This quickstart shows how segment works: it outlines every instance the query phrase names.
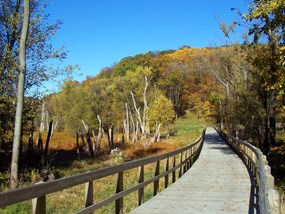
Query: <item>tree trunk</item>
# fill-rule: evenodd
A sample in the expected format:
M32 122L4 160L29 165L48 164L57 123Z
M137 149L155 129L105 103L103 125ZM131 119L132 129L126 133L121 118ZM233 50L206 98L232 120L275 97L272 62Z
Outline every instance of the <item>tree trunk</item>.
M160 141L160 130L161 124L159 123L160 124L156 124L156 130L153 137L153 142L157 142Z
M43 143L42 136L45 126L45 101L43 101L42 105L41 120L39 131L39 135L37 143L38 151L38 152L42 154L43 150Z
M97 141L97 145L98 145L96 153L98 155L100 151L100 147L102 135L102 130L103 132L102 127L102 123L99 115L97 115L97 118L99 122L98 130Z
M24 0L24 12L22 30L20 39L19 50L19 70L17 90L17 101L15 121L14 136L13 143L13 147L11 167L11 171L10 186L12 190L18 186L18 171L19 153L21 136L22 124L23 105L24 99L24 85L25 81L26 63L26 44L28 33L29 26L30 10L30 1L28 0Z
M264 154L264 155L268 155L269 149L269 132L268 121L268 117L266 117L266 119L264 127L264 135L263 148L261 148Z
M275 145L276 143L276 90L274 89L272 89L269 93L269 112L269 146Z
M113 133L113 125L112 127L108 127L106 130L108 139L109 150L112 151L110 150L114 149Z
M87 124L83 119L82 121L86 134L87 147L86 147L90 153L90 154L93 158L94 155L94 152L92 146L91 138L88 125Z
M140 111L139 107L138 109L136 103L134 96L134 95L131 91L131 94L133 102L134 107L137 117L137 119L139 123L141 130L142 136L144 135L145 131L145 127L142 120Z
M44 157L44 164L47 168L49 163L48 158L48 153L49 143L51 138L53 126L53 120L51 120L48 127L48 133L45 146Z
M133 134L132 135L133 139L132 137L132 143L135 143L136 141L136 136L135 138L136 134L136 128L133 117L131 112L129 112L131 124L131 127L130 125Z
M269 140L270 146L276 144L276 115L277 89L275 88L276 83L278 82L277 78L278 72L278 62L276 62L276 58L279 57L279 48L280 46L278 40L279 40L278 31L277 29L273 30L269 30L269 43L271 51L270 69L270 84L274 87L270 90L269 95L269 124Z
M58 125L58 121L56 121L55 124L53 124L51 132L50 139L51 140L55 130L56 129Z
M115 148L114 143L114 127L113 125L109 131L111 139L111 144L113 150Z
M219 97L219 103L220 117L220 128L222 131L225 127L224 126L224 115L223 117L224 113L223 115L224 110L223 112L223 107L221 99Z
M145 131L146 132L142 134L145 135L141 137L146 138L147 138L150 133L150 130L148 116L148 107L147 102L146 95L148 84L147 77L145 77L145 86L143 96L144 102L143 119L143 124Z
M79 133L77 130L76 135L76 144L77 152L77 156L80 160L80 153L79 140Z
M83 132L81 128L79 128L79 135L81 139L82 145L82 146L83 151L86 151L86 147L85 140L83 134Z
M31 131L28 142L28 165L31 166L33 162L34 148L34 119L32 119L31 130L29 131Z
M129 112L128 105L129 104L125 103L126 111L126 120L125 124L124 128L125 126L126 141L129 142L130 134L130 127Z
M43 134L39 133L39 137L37 143L37 149L39 153L42 153L43 149L43 146L42 135Z
M96 140L96 136L93 130L92 129L92 133L94 140L92 142L92 149L94 153L94 156L98 155L97 154L97 147Z
M29 137L28 144L28 165L30 166L32 165L34 149L33 151L33 143L34 145L33 138L33 130Z
M86 134L87 141L90 153L90 156L94 157L94 153L91 140L90 132L88 131Z
M137 119L136 124L134 131L134 142L137 142L139 133L139 123Z

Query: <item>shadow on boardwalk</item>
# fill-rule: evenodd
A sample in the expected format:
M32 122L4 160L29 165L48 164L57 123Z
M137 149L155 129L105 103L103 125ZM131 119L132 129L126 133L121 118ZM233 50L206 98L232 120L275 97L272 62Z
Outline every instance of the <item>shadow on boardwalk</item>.
M244 165L247 169L250 180L251 186L250 190L249 207L248 213L251 214L260 213L258 205L258 188L256 180L252 174L251 174L250 170L244 161L243 160ZM213 134L208 134L206 137L206 139L210 145L214 145L210 148L212 149L216 149L223 153L223 154L232 155L236 153L228 146L225 146L224 141L217 133L211 133Z
M175 183L144 204L137 208L131 213L135 214L150 213L154 214L157 213L259 213L257 206L258 205L257 196L258 192L253 178L242 161L231 149L213 128L207 128L205 140L201 154L197 161L187 173L185 174Z
M253 175L252 174L249 167L248 167L244 161L242 161L244 165L247 170L251 185L250 190L249 204L249 208L248 213L251 214L259 214L260 212L258 204L259 203L258 190L257 182ZM230 148L229 144L226 148L216 147L212 147L213 149L217 149L221 150L224 154L237 154ZM208 136L209 138L209 143L212 144L217 144L219 145L223 143L219 142L218 143L218 139L223 137L217 137L216 134L213 134ZM223 139L222 139L223 141L225 140Z

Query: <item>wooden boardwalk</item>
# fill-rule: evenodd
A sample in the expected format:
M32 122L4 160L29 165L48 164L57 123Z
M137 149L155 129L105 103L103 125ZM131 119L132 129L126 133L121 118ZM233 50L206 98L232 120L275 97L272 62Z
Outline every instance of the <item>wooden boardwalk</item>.
M173 184L148 201L132 211L131 214L155 214L161 213L165 214L200 213L256 213L250 206L251 188L251 181L246 167L240 159L228 146L220 137L216 131L212 128L207 128L206 132L206 136L202 151L198 159L189 171Z

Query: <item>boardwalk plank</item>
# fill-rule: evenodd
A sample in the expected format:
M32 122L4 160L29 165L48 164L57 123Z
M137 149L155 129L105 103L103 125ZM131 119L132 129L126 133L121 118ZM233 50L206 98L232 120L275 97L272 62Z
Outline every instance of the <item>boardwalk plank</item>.
M205 142L199 158L189 171L173 184L148 201L132 211L131 214L137 214L176 213L176 214L185 213L248 213L249 209L250 191L251 187L250 178L247 169L237 155L233 153L231 149L227 145L219 136L213 128L207 128Z

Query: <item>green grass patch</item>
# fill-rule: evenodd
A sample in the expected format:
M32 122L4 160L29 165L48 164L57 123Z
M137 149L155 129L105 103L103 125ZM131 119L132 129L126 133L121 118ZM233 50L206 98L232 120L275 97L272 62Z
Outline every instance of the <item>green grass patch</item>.
M12 205L8 206L5 208L0 208L0 213L3 214L13 214L17 213L18 214L22 214L31 213L32 211L32 203L31 201L27 201L25 202L19 203Z

